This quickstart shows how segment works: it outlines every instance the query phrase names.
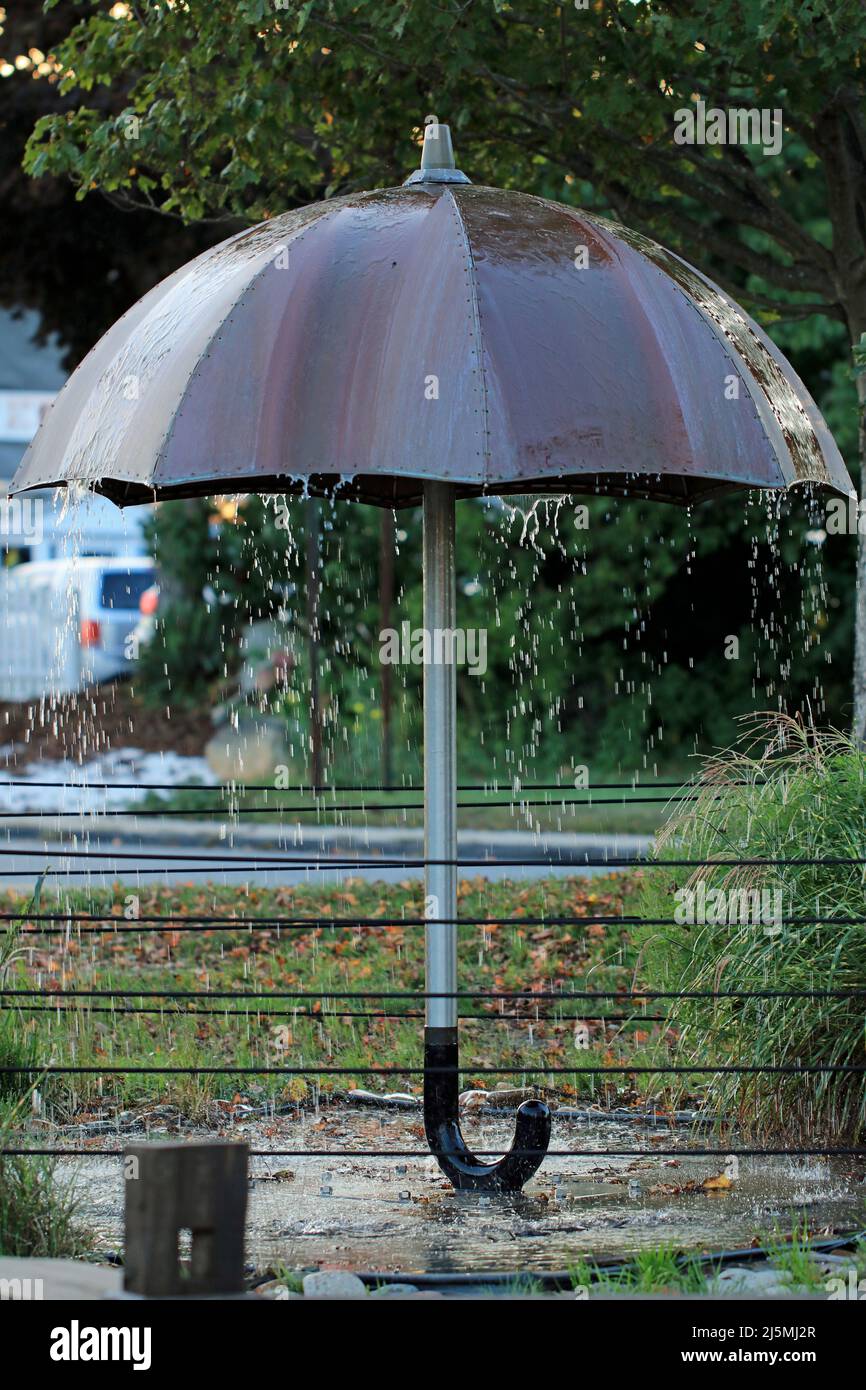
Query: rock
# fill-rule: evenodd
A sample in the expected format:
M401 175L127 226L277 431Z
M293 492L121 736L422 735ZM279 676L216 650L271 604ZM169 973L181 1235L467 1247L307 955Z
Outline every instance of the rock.
M255 723L243 721L237 729L230 723L223 724L205 746L205 756L209 767L222 782L248 782L262 784L275 784L278 767L288 765L289 754L283 730L275 721Z
M357 1088L348 1091L346 1099L354 1104L380 1105L382 1097L378 1094L363 1089Z
M484 1090L469 1090L460 1094L459 1099L459 1107L466 1110L477 1109L489 1101L489 1093Z
M531 1088L516 1088L507 1084L497 1086L496 1090L486 1095L486 1103L494 1107L501 1107L506 1108L518 1106L525 1101L537 1098L535 1091Z
M371 1291L370 1297L383 1298L396 1298L419 1294L418 1287L410 1283L389 1283L378 1287Z
M381 1094L358 1088L348 1091L346 1098L352 1103L386 1108L416 1108L420 1103L420 1098L407 1093L393 1093Z
M367 1290L362 1280L349 1271L320 1271L306 1275L303 1280L304 1295L311 1298L352 1299L366 1297Z
M723 1269L712 1282L714 1290L719 1296L782 1297L791 1296L791 1277L788 1271L780 1271L767 1263L753 1268L733 1266Z
M296 637L288 623L270 620L260 620L246 625L242 631L239 646L242 662L239 675L240 690L245 694L262 693L281 683L297 664Z
M303 1298L301 1294L289 1290L285 1284L276 1279L254 1287L253 1292L258 1296L283 1301Z

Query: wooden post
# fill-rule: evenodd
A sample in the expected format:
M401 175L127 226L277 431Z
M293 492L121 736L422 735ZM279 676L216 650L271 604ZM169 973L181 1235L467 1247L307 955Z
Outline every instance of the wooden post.
M124 1153L125 1199L125 1291L152 1297L242 1293L249 1150L247 1143L209 1142L196 1143L149 1143L130 1146ZM190 1262L180 1262L179 1235L188 1230L191 1235Z

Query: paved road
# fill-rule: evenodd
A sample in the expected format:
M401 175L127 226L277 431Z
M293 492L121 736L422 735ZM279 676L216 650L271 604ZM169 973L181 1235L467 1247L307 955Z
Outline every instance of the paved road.
M363 830L340 827L296 828L258 827L237 831L210 824L149 822L147 827L114 823L108 832L91 820L71 817L53 821L40 833L8 821L0 823L0 886L17 886L24 892L44 872L46 887L107 886L118 879L131 883L212 882L225 885L288 886L303 883L336 883L350 877L392 883L422 875L423 844L418 832ZM537 879L544 876L593 875L611 871L593 860L629 859L647 852L650 842L645 836L552 834L539 837L527 833L470 831L460 835L461 877Z

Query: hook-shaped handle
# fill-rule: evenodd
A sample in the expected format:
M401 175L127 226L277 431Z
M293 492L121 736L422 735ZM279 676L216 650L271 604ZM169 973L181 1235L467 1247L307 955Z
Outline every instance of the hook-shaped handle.
M526 1101L518 1108L514 1141L502 1158L492 1163L485 1163L476 1158L466 1145L459 1126L458 1045L456 1029L426 1027L424 1038L424 1117L427 1140L442 1170L456 1188L503 1192L520 1190L538 1169L547 1152L551 1131L551 1114L547 1105L537 1100Z

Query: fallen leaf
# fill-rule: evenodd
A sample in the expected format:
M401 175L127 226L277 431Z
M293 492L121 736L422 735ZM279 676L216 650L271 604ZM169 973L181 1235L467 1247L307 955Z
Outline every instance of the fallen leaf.
M716 1176L710 1177L703 1181L702 1188L709 1191L720 1190L726 1190L733 1187L733 1180L723 1173Z

